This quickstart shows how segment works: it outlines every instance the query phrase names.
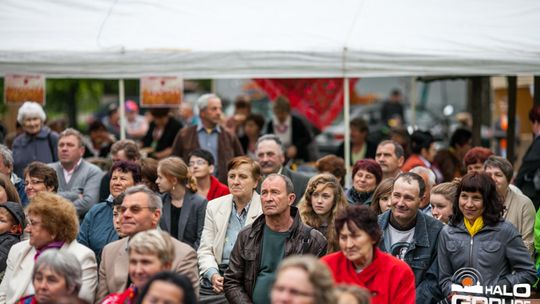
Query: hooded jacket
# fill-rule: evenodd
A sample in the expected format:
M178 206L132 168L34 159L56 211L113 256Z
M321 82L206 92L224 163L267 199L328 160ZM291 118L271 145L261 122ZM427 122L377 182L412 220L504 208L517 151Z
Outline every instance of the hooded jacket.
M6 209L20 226L20 234L13 234L6 232L0 235L0 281L2 280L7 265L6 264L9 252L12 246L17 243L20 242L22 233L26 225L26 220L22 205L20 203L12 202L7 202L3 204L0 204L0 208Z

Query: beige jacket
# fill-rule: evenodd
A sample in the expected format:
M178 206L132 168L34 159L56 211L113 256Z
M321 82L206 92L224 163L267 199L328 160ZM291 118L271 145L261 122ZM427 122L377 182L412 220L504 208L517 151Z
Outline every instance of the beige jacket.
M28 289L33 290L32 282L32 278L34 263L34 258L36 251L34 247L30 245L28 240L15 244L11 249L8 256L6 273L0 287L0 303L13 303L23 296ZM68 244L64 244L60 250L72 253L80 263L82 268L82 286L78 296L92 304L97 284L97 265L94 252L75 241Z
M97 304L109 294L122 292L127 288L129 264L128 245L128 238L126 237L109 244L104 247L102 254L102 258L99 269L99 281L98 290L96 296ZM192 247L184 243L172 238L175 252L175 257L171 271L187 276L190 280L197 295L199 290L199 279L197 271L197 258L196 253Z
M230 194L213 200L208 203L206 211L204 226L199 247L197 252L200 274L202 277L206 271L211 268L217 268L221 262L227 229L227 227L232 210L232 195ZM254 192L247 216L245 226L250 225L256 218L262 214L262 210L260 196L255 190Z
M525 244L531 256L534 256L534 224L536 212L532 201L525 195L515 192L512 188L508 188L508 192L504 204L505 208L504 219L514 225L520 233Z

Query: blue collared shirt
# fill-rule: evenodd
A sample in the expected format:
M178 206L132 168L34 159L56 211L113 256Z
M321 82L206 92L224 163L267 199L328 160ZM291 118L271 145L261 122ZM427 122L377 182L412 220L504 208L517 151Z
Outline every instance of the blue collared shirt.
M209 131L200 123L197 126L197 131L199 143L200 148L207 150L212 154L217 165L218 159L218 141L219 133L221 133L221 129L219 125L218 125ZM218 166L215 166L214 175L216 177L218 173L217 170Z
M237 239L239 233L245 225L247 219L247 215L251 204L251 200L241 211L239 215L237 211L235 202L233 200L232 204L232 208L228 223L223 250L221 262L223 264L229 264L229 259L235 243ZM209 281L211 279L212 275L220 272L214 268L209 268L205 274Z

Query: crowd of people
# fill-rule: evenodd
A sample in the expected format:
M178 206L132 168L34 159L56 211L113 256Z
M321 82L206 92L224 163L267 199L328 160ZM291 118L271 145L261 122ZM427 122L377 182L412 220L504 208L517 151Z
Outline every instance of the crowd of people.
M486 286L481 294L487 296L494 287L507 289L536 283L540 256L540 211L540 106L529 112L535 138L516 176L512 163L483 147L471 147L471 131L457 128L450 139L449 148L436 151L430 132L417 130L408 137L398 130L376 144L368 140L369 126L359 117L351 121L352 174L348 176L341 146L335 154L313 159L309 147L314 135L302 119L293 115L287 98L279 97L274 104L274 116L269 120L251 112L248 98L238 98L234 116L224 120L221 98L209 93L197 99L198 119L185 125L164 109L151 109L152 121L141 119L136 102L127 103L129 139L117 140L118 109L112 106L107 117L90 125L88 137L70 127L57 133L46 126L46 115L39 103L27 102L20 107L17 119L23 129L10 146L0 145L0 303L315 303L319 304L370 303L450 303L457 294L456 287ZM313 172L300 172L289 166L292 160L313 161ZM465 270L471 270L479 276L462 277Z

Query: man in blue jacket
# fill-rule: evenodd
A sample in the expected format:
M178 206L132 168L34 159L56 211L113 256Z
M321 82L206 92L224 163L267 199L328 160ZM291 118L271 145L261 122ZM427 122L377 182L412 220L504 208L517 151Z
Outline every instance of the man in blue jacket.
M442 298L438 282L437 245L440 231L444 225L435 219L419 211L421 201L425 194L426 187L422 178L417 174L409 172L400 174L395 180L391 196L391 209L379 216L379 224L384 233L379 244L380 249L391 254L400 259L404 260L412 269L415 276L416 290L416 303L434 303Z

